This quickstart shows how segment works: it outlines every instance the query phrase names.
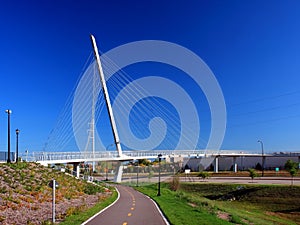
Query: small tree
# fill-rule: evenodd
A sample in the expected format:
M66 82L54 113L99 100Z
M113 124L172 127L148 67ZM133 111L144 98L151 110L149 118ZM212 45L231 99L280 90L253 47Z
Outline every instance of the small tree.
M203 171L199 172L199 174L197 176L202 178L204 180L210 176L210 174L208 172Z
M254 178L258 176L258 175L255 169L250 168L248 171L249 171L249 175L251 178L252 180L252 184L254 179Z
M293 185L294 175L295 177L298 171L298 164L295 162L291 160L287 160L287 162L286 162L284 167L285 167L286 170L290 173L291 177L291 185Z
M149 170L149 172L148 177L150 183L151 178L155 175L154 174L153 170Z
M172 181L168 184L170 184L170 189L174 191L177 191L179 189L180 185L180 177L176 175L174 177L173 175Z
M259 163L257 163L255 167L255 170L262 170L262 165Z

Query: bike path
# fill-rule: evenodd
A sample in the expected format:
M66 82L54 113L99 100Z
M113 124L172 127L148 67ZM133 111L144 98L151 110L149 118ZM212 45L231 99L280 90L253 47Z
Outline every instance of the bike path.
M162 215L160 211L154 202L148 197L130 187L118 185L116 187L119 193L119 199L115 203L95 217L85 223L85 225L144 225L168 225L168 223Z

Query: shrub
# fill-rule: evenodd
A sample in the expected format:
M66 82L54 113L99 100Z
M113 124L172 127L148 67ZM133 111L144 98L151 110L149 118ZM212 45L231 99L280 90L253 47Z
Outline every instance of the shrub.
M285 164L285 168L290 174L292 179L291 180L291 185L293 185L293 179L296 174L297 174L298 170L298 164L295 162L291 160L287 160L287 162Z
M253 179L258 176L258 175L255 169L250 168L248 171L249 173L250 178L251 177L253 183Z
M204 180L210 176L210 174L208 172L203 171L199 172L199 174L197 176L202 178Z
M179 176L173 176L172 181L169 183L170 187L171 190L176 191L179 189L180 185L180 180Z
M87 184L84 189L83 192L89 195L91 195L95 194L99 192L101 192L101 188L99 186L90 184Z

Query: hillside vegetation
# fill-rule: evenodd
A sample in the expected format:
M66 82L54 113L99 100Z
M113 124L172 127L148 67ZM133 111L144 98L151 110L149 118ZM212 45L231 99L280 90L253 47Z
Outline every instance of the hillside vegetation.
M33 163L20 162L16 164L0 164L0 224L47 224L47 221L51 221L52 215L52 190L49 186L49 183L54 179L59 183L59 187L56 191L56 221L62 221L65 217L84 210L101 201L111 196L112 192L108 187L101 186L89 183L85 181L79 180L67 174Z

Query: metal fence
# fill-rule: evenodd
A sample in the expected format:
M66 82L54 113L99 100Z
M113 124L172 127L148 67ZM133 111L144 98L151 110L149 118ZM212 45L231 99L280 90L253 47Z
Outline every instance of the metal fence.
M8 152L6 151L0 151L0 162L6 162L8 158ZM11 152L10 155L10 157L11 161L15 161L15 156L16 158L15 152Z

